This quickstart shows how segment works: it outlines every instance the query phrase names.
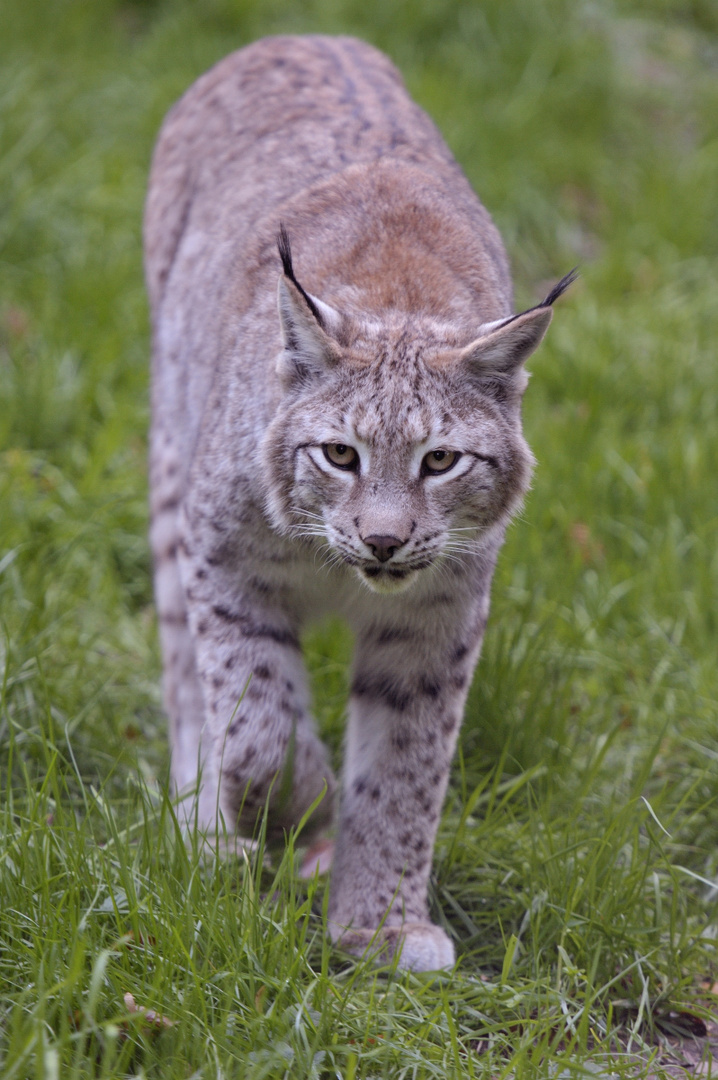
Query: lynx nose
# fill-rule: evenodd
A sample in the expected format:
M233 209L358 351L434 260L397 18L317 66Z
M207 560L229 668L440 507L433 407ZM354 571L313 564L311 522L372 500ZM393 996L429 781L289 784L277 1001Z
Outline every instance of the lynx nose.
M382 563L386 562L391 559L399 548L403 546L405 542L395 536L387 535L371 535L362 539L367 546L371 548L373 554L378 561Z

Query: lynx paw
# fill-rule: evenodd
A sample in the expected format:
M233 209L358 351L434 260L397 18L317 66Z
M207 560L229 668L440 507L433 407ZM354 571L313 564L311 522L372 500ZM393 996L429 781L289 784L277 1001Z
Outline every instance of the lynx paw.
M338 945L354 955L360 956L367 952L379 962L388 962L399 952L398 967L415 971L431 971L451 968L456 960L452 942L443 930L429 923L408 922L399 927L386 928L378 931L369 929L349 929L344 931L335 924L332 928L332 937Z
M316 874L325 874L331 869L334 851L334 841L328 838L320 838L308 849L304 856L298 872L299 877L303 879L311 879Z

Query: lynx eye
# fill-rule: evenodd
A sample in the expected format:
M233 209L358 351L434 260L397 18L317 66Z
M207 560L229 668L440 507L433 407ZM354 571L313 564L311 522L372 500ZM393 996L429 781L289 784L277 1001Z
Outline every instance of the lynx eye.
M425 455L422 462L422 475L436 475L446 473L454 466L461 456L458 452L439 449L432 451Z
M328 461L337 468L349 471L356 471L359 463L358 453L354 448L340 443L335 444L325 444L322 448L325 456Z

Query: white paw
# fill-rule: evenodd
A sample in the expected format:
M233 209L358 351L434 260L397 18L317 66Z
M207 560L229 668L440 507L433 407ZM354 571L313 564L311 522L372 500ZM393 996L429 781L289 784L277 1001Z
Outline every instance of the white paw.
M452 968L455 962L455 951L452 941L442 929L432 924L409 923L404 925L400 936L401 952L398 963L399 967L415 971L431 971Z
M399 927L384 928L380 930L364 929L344 929L335 923L330 925L331 937L342 948L356 956L368 955L380 963L387 963L398 953L398 968L416 971L434 971L453 967L455 960L453 943L442 929L430 923L408 922Z

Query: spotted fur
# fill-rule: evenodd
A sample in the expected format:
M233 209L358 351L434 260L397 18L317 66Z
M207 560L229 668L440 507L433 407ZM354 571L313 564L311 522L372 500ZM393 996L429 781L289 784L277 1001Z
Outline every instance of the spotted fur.
M325 793L312 820L319 829L333 822L336 782L312 721L299 637L306 623L335 611L349 620L356 642L329 908L333 936L354 953L365 949L378 929L384 956L400 949L402 965L422 970L452 965L455 952L447 935L428 920L427 889L433 844L464 704L486 624L492 573L507 523L527 488L533 463L519 422L525 359L542 339L560 286L532 310L514 315L508 265L499 235L431 121L409 98L395 69L383 55L354 39L313 36L269 38L231 55L197 81L167 116L155 151L145 217L146 271L154 329L151 439L152 539L174 783L188 818L211 832L220 824L246 838L268 800L270 828L280 834Z

